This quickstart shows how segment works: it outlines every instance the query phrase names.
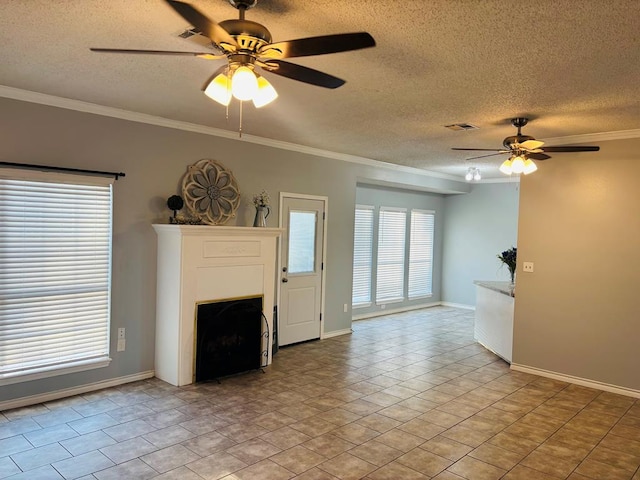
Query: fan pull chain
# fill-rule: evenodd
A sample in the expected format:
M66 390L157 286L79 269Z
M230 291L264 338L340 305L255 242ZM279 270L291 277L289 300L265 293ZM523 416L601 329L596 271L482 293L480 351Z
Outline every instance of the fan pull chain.
M243 101L240 101L240 105L239 128L239 138L242 138L242 130L243 112Z

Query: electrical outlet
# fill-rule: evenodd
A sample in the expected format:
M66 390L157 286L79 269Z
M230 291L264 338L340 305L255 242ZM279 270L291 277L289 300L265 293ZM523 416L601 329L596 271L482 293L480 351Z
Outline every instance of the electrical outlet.
M346 313L348 312L348 305L346 302L343 306L343 312Z
M523 271L526 272L534 272L534 263L532 262L523 262Z
M118 352L125 351L126 345L126 341L123 337L122 339L118 339L117 344L117 350Z
M118 339L125 339L125 328L118 328Z
M380 307L381 309L385 309L386 308L386 304L382 304Z

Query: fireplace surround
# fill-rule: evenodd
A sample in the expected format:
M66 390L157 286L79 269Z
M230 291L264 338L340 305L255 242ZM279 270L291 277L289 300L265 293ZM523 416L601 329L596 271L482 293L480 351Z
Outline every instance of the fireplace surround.
M263 311L269 336L273 331L273 313L277 295L276 272L278 240L282 233L282 229L268 228L153 224L158 237L157 260L156 327L155 350L155 376L177 387L195 382L196 313L198 304L236 298L259 296L263 298ZM272 337L266 340L266 365L271 363Z

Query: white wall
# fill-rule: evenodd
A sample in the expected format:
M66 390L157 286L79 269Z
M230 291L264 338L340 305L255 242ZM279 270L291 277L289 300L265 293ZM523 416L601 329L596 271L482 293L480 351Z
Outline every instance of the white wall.
M470 194L446 196L444 212L444 237L442 287L442 301L450 303L471 306L475 306L475 291L474 280L509 280L508 270L496 256L503 251L517 244L518 207L519 201L519 182L475 184Z

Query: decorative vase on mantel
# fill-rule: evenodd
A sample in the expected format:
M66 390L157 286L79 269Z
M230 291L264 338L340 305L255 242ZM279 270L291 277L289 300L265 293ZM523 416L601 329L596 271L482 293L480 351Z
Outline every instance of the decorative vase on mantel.
M267 225L266 220L270 213L270 206L257 206L254 220L253 227L266 227Z

